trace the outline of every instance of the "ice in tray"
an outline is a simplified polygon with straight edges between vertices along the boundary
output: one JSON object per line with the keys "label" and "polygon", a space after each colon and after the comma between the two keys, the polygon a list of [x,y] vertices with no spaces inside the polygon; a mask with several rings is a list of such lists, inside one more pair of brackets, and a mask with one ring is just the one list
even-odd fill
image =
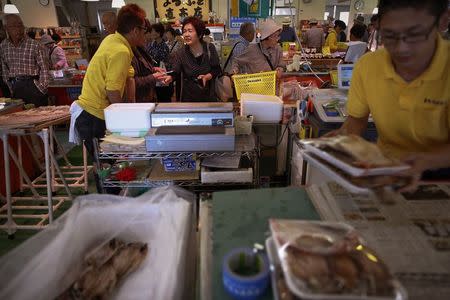
{"label": "ice in tray", "polygon": [[289,290],[295,295],[303,299],[344,299],[348,300],[359,299],[381,300],[394,299],[407,299],[406,291],[392,275],[382,260],[366,243],[354,228],[344,223],[293,220],[271,219],[269,223],[276,250]]}

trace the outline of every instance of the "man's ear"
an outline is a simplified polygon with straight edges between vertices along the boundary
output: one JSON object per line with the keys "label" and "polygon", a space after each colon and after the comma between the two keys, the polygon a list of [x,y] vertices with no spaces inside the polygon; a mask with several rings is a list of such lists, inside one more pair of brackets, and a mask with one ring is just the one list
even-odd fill
{"label": "man's ear", "polygon": [[448,11],[444,11],[439,18],[438,27],[439,27],[439,31],[443,32],[447,30],[448,28],[449,19],[449,15]]}

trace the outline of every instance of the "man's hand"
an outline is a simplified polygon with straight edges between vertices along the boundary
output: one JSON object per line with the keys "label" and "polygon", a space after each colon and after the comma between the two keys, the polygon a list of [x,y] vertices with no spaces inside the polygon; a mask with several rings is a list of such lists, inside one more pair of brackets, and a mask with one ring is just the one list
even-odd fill
{"label": "man's hand", "polygon": [[368,120],[368,116],[366,117],[361,118],[357,118],[350,116],[349,115],[343,124],[339,129],[331,131],[324,135],[326,137],[331,137],[339,135],[348,135],[353,134],[362,136],[361,135],[363,134],[367,127]]}
{"label": "man's hand", "polygon": [[417,189],[420,180],[424,171],[434,169],[433,164],[436,159],[436,155],[433,153],[416,153],[410,155],[403,159],[403,162],[411,166],[412,167],[398,174],[401,176],[408,177],[412,178],[411,179],[410,183],[406,186],[400,189],[399,192],[413,192]]}
{"label": "man's hand", "polygon": [[196,78],[199,80],[202,80],[203,86],[204,87],[206,87],[207,82],[212,79],[212,74],[210,73],[206,73],[208,74],[200,75]]}

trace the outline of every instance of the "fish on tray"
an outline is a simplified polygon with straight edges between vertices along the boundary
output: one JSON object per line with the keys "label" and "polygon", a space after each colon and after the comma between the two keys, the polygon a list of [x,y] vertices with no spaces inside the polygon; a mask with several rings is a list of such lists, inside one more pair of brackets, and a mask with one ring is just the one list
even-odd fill
{"label": "fish on tray", "polygon": [[76,300],[81,299],[85,300],[96,299],[108,299],[116,286],[129,274],[137,269],[145,259],[148,253],[148,246],[146,243],[134,242],[127,244],[119,240],[113,239],[104,245],[87,254],[84,259],[84,270],[76,281],[62,294],[55,299],[60,300]]}

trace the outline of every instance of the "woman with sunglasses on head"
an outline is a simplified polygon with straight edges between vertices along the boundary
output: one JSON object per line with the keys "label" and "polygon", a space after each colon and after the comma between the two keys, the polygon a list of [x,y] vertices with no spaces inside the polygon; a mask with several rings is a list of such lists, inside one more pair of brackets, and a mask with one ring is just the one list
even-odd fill
{"label": "woman with sunglasses on head", "polygon": [[205,29],[205,23],[196,17],[187,17],[182,24],[182,29],[185,45],[174,54],[171,63],[173,67],[173,74],[167,82],[168,83],[176,79],[181,83],[179,92],[177,92],[177,100],[188,102],[206,102],[217,101],[214,85],[214,81],[217,76],[221,74],[221,70],[219,58],[216,50],[213,44],[207,44],[202,41]]}
{"label": "woman with sunglasses on head", "polygon": [[[143,46],[139,45],[133,48],[133,52],[134,56],[132,60],[132,66],[134,70],[135,92],[135,96],[136,102],[155,102],[155,87],[157,82],[161,82],[166,78],[165,71],[156,66],[154,61],[150,55],[147,52]],[[149,20],[145,18],[145,30],[149,32],[151,26]]]}

